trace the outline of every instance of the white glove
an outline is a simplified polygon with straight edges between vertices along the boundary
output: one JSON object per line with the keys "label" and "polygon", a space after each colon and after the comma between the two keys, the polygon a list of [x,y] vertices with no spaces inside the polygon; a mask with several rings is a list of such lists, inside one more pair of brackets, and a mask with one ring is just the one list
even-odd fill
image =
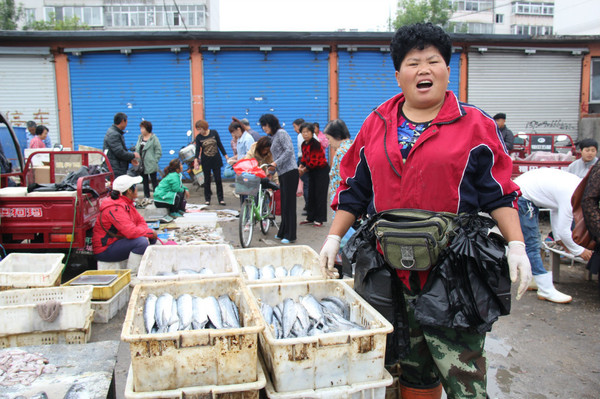
{"label": "white glove", "polygon": [[330,278],[337,278],[336,275],[338,275],[334,266],[335,264],[335,258],[339,251],[340,247],[341,237],[337,235],[328,235],[326,239],[320,252],[320,265],[323,270],[324,274]]}
{"label": "white glove", "polygon": [[532,279],[532,274],[530,262],[526,253],[526,248],[525,243],[518,241],[510,241],[508,244],[508,253],[507,257],[511,281],[516,283],[519,274],[520,282],[518,289],[516,299],[519,300],[526,291]]}

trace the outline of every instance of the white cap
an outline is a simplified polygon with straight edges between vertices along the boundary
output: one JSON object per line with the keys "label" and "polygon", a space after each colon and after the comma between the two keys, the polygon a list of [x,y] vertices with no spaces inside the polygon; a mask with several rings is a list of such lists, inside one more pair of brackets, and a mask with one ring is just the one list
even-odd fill
{"label": "white cap", "polygon": [[113,181],[112,189],[117,191],[121,193],[125,192],[135,184],[139,184],[143,180],[141,176],[135,176],[135,177],[127,175],[122,175],[118,177]]}

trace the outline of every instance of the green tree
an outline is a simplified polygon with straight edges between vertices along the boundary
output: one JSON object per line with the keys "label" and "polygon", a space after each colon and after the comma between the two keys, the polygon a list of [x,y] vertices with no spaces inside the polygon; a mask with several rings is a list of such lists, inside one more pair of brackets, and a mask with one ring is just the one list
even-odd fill
{"label": "green tree", "polygon": [[23,27],[24,30],[85,30],[90,29],[88,25],[80,23],[80,19],[76,16],[64,18],[63,20],[56,20],[54,12],[49,14],[50,21],[34,21]]}
{"label": "green tree", "polygon": [[400,0],[398,4],[399,8],[394,21],[394,26],[396,29],[402,26],[415,23],[430,22],[435,25],[444,26],[447,24],[453,10],[450,0]]}
{"label": "green tree", "polygon": [[23,9],[21,5],[17,6],[14,0],[0,0],[0,30],[16,30],[18,21],[20,20],[23,15]]}

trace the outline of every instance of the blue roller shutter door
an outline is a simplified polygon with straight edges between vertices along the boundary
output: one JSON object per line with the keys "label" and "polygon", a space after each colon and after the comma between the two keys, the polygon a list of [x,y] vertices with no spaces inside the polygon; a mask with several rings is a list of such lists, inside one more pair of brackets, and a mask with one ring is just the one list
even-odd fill
{"label": "blue roller shutter door", "polygon": [[[374,108],[400,92],[395,76],[395,69],[389,52],[373,51],[359,51],[355,52],[339,51],[339,117],[346,122],[352,137],[357,134],[365,119]],[[450,69],[450,82],[447,88],[458,94],[460,70],[459,72],[460,54],[456,53],[451,56]]]}
{"label": "blue roller shutter door", "polygon": [[[162,147],[163,153],[159,166],[161,170],[168,165],[171,159],[176,158],[181,147],[186,145],[189,139],[185,133],[191,129],[191,100],[189,52],[183,51],[177,54],[169,52],[134,52],[129,55],[117,53],[84,53],[80,56],[69,56],[73,126],[73,133],[75,149],[81,144],[102,149],[104,136],[116,113],[123,112],[128,115],[128,125],[126,129],[125,140],[128,147],[134,146],[140,133],[139,125],[142,120],[150,121]],[[174,151],[173,155],[169,154],[170,149]]]}
{"label": "blue roller shutter door", "polygon": [[220,52],[203,52],[204,70],[205,114],[210,127],[218,131],[228,155],[232,155],[231,138],[228,128],[232,116],[248,119],[253,129],[264,135],[257,121],[263,113],[271,113],[277,116],[282,126],[291,136],[296,151],[296,134],[293,129],[292,122],[299,117],[311,122],[319,122],[322,130],[328,120],[328,54],[324,52],[298,51],[272,51],[265,53],[257,51],[220,51]]}

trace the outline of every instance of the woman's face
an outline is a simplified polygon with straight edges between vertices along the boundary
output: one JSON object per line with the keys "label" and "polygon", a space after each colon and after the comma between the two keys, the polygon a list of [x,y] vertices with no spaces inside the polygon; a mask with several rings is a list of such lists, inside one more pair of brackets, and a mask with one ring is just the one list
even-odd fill
{"label": "woman's face", "polygon": [[305,128],[303,128],[301,133],[303,138],[305,142],[307,142],[315,135],[309,129]]}
{"label": "woman's face", "polygon": [[261,127],[264,132],[268,135],[272,135],[273,133],[269,125],[262,125]]}
{"label": "woman's face", "polygon": [[141,134],[145,135],[149,134],[148,133],[145,127],[144,126],[140,126],[140,130]]}
{"label": "woman's face", "polygon": [[446,64],[439,50],[433,46],[428,46],[422,50],[414,49],[408,52],[402,62],[399,71],[396,71],[396,79],[406,98],[406,103],[409,107],[421,110],[426,110],[439,106],[444,100],[449,78],[450,69]]}
{"label": "woman's face", "polygon": [[41,140],[45,140],[48,134],[48,130],[44,130],[42,134],[40,136]]}
{"label": "woman's face", "polygon": [[207,136],[209,132],[208,129],[206,129],[202,127],[198,127],[197,129],[200,135],[201,134],[203,136]]}
{"label": "woman's face", "polygon": [[340,145],[342,141],[335,138],[328,134],[326,134],[326,136],[332,149],[334,150],[338,148],[339,148]]}

